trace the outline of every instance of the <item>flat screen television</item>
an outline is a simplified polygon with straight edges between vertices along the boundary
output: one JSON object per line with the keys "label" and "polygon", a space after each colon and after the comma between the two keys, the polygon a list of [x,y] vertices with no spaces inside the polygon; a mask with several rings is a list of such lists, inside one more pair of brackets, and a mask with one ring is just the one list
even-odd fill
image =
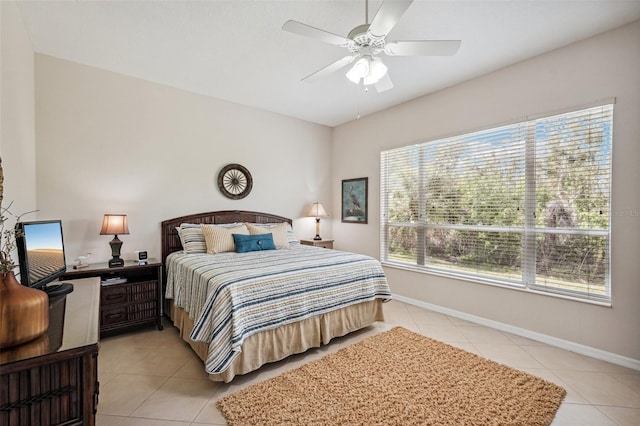
{"label": "flat screen television", "polygon": [[21,284],[27,286],[47,291],[47,284],[61,277],[66,271],[66,265],[64,247],[62,222],[58,220],[47,220],[45,221],[20,222],[16,223],[16,242],[18,254]]}

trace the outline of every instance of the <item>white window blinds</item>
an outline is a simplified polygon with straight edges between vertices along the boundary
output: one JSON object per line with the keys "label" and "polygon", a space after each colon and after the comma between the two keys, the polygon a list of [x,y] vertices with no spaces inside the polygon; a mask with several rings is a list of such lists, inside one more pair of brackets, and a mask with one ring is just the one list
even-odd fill
{"label": "white window blinds", "polygon": [[434,141],[383,151],[381,157],[381,259],[386,263],[530,289],[604,301],[610,301],[609,268],[609,228],[612,125],[613,104],[600,106]]}

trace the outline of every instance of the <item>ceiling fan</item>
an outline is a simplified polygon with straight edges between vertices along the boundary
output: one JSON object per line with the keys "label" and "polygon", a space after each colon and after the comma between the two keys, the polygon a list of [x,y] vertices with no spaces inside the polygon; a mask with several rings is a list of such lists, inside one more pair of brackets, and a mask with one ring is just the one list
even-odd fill
{"label": "ceiling fan", "polygon": [[[293,20],[286,21],[281,29],[285,31],[304,36],[313,38],[348,49],[349,54],[325,67],[305,77],[302,81],[313,82],[355,62],[346,75],[348,79],[356,84],[360,84],[361,79],[365,86],[374,85],[379,93],[393,88],[393,84],[387,72],[387,68],[379,55],[383,53],[389,56],[451,56],[457,52],[461,44],[461,40],[428,40],[406,41],[389,41],[385,38],[414,0],[385,0],[382,4],[371,22],[353,28],[346,38]],[[365,22],[368,22],[368,0],[365,0]]]}

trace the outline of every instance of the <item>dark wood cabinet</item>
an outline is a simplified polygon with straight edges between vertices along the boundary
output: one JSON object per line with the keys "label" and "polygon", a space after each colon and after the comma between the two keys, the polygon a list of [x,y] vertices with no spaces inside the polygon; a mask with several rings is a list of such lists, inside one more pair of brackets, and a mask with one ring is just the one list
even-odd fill
{"label": "dark wood cabinet", "polygon": [[128,262],[122,267],[110,268],[107,263],[99,264],[93,264],[81,269],[68,269],[62,279],[73,279],[81,277],[97,276],[101,278],[100,303],[100,332],[105,333],[147,323],[154,323],[160,331],[162,327],[161,317],[162,313],[162,264],[152,261],[146,264],[140,265],[136,262]]}
{"label": "dark wood cabinet", "polygon": [[98,401],[99,387],[97,372],[97,362],[99,343],[99,280],[94,278],[74,281],[74,291],[64,296],[50,299],[50,323],[47,333],[34,341],[0,351],[0,426],[94,425]]}

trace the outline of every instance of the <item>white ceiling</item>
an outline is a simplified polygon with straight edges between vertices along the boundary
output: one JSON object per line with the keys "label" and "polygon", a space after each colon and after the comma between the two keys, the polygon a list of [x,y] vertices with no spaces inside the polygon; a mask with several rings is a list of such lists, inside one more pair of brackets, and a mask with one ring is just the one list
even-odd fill
{"label": "white ceiling", "polygon": [[[608,30],[640,18],[640,0],[504,1],[445,1],[415,0],[389,35],[388,40],[461,39],[462,45],[457,55],[452,57],[383,57],[395,86],[392,90],[378,94],[374,89],[367,92],[347,80],[342,70],[316,83],[300,82],[302,78],[344,56],[346,52],[338,47],[282,31],[283,22],[292,19],[344,36],[354,27],[365,22],[364,0],[322,1],[318,0],[148,1],[23,1],[19,7],[36,52],[72,61],[329,126],[335,126],[438,90]],[[382,1],[371,0],[369,8],[370,21]]]}

